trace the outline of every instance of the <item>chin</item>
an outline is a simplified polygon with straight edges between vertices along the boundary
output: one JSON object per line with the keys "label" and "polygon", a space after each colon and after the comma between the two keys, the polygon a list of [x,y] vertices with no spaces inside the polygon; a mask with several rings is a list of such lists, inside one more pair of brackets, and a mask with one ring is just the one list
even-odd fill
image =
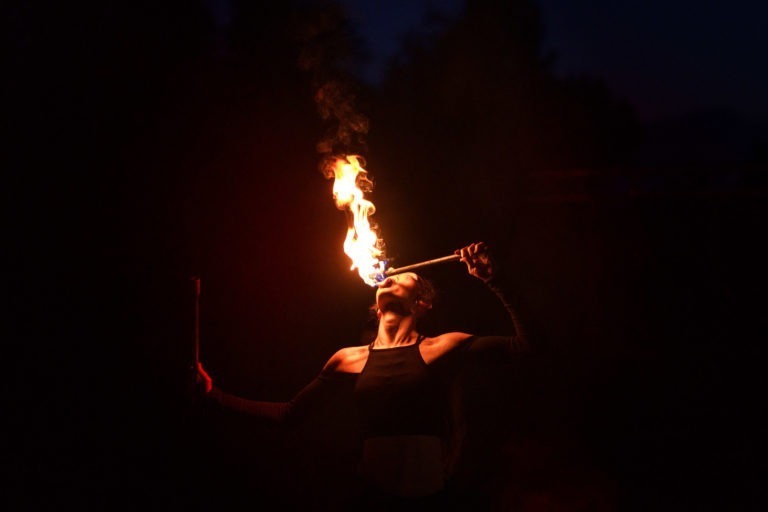
{"label": "chin", "polygon": [[397,303],[401,302],[399,297],[390,293],[386,292],[377,297],[377,305],[379,309],[383,311],[392,305],[393,303]]}

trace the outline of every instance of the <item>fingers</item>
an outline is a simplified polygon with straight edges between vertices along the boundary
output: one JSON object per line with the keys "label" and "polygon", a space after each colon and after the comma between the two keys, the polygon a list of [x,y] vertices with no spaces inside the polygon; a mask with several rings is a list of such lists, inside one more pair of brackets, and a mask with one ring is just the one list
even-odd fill
{"label": "fingers", "polygon": [[211,378],[204,368],[202,364],[198,360],[197,365],[197,380],[203,384],[206,393],[210,392],[212,388],[212,380]]}
{"label": "fingers", "polygon": [[474,255],[476,255],[487,254],[488,250],[487,244],[483,242],[477,242],[479,243],[475,243],[470,246],[472,248]]}
{"label": "fingers", "polygon": [[475,242],[454,252],[461,256],[461,261],[468,263],[479,258],[486,259],[488,252],[488,245],[484,242]]}
{"label": "fingers", "polygon": [[491,278],[494,271],[492,262],[490,257],[488,245],[484,242],[474,242],[454,252],[460,256],[460,261],[465,263],[468,273],[473,276],[485,281]]}

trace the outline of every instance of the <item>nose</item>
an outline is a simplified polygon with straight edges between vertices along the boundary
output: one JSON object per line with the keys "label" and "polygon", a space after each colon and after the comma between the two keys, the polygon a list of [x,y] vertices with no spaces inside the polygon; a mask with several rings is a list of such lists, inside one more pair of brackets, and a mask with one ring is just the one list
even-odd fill
{"label": "nose", "polygon": [[378,287],[386,287],[391,286],[394,281],[391,277],[388,277],[378,284]]}

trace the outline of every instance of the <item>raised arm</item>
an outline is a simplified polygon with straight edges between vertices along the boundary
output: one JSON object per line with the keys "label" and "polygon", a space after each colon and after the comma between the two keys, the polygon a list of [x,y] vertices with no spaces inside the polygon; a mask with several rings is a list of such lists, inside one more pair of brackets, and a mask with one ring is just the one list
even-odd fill
{"label": "raised arm", "polygon": [[499,352],[514,353],[529,352],[532,348],[528,332],[519,312],[519,299],[510,293],[508,284],[492,258],[487,244],[481,242],[471,244],[456,251],[466,265],[469,274],[483,281],[486,285],[500,300],[511,320],[514,332],[510,335],[504,336],[474,336],[467,340],[467,350],[474,352]]}

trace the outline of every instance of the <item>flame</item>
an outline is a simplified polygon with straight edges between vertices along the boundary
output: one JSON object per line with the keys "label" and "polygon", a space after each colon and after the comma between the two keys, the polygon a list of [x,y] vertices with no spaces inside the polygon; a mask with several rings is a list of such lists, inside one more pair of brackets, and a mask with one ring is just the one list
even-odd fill
{"label": "flame", "polygon": [[365,197],[365,192],[370,192],[373,185],[367,175],[367,171],[361,166],[359,157],[352,155],[348,155],[343,158],[336,159],[332,166],[334,179],[333,196],[337,208],[347,211],[348,229],[343,247],[344,251],[352,261],[351,270],[357,269],[360,276],[367,285],[374,286],[380,281],[386,266],[386,260],[384,256],[384,241],[378,237],[378,226],[368,218],[376,212],[375,205]]}

